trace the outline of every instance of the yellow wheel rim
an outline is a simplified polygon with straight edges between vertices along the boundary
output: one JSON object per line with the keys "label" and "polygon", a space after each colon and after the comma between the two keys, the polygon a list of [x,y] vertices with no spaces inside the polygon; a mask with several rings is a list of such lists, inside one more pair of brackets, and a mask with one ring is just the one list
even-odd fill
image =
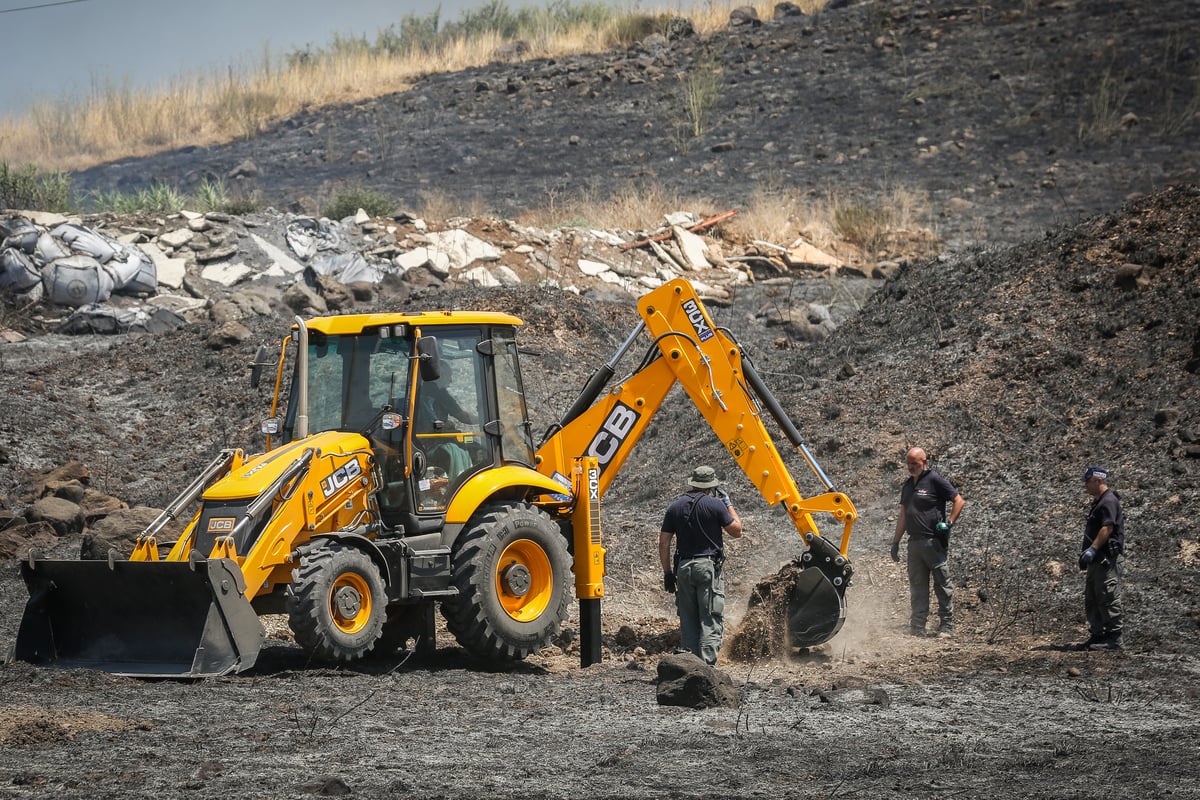
{"label": "yellow wheel rim", "polygon": [[521,539],[509,544],[501,554],[496,567],[496,583],[499,599],[505,611],[514,621],[527,622],[537,619],[548,607],[552,599],[554,584],[553,571],[549,557],[543,548],[533,540]]}
{"label": "yellow wheel rim", "polygon": [[372,614],[372,598],[369,585],[363,577],[354,573],[344,573],[337,578],[330,590],[330,611],[333,623],[342,632],[348,634],[359,633],[367,624]]}

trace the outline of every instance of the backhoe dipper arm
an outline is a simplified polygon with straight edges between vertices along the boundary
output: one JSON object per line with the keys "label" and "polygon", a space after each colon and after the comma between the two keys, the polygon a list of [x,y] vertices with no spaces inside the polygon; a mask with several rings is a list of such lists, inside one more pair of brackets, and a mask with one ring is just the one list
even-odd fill
{"label": "backhoe dipper arm", "polygon": [[[574,457],[596,456],[600,469],[599,492],[602,497],[676,381],[681,385],[741,469],[770,505],[782,504],[805,542],[811,546],[821,537],[811,515],[825,512],[844,525],[838,553],[845,559],[856,511],[848,496],[833,490],[828,479],[799,439],[799,433],[748,362],[744,362],[740,347],[724,330],[717,328],[689,282],[678,278],[645,295],[638,303],[645,331],[652,337],[656,351],[633,373],[552,434],[537,452],[537,469],[569,485]],[[762,420],[762,405],[774,416],[822,482],[826,492],[808,499],[802,496]]]}

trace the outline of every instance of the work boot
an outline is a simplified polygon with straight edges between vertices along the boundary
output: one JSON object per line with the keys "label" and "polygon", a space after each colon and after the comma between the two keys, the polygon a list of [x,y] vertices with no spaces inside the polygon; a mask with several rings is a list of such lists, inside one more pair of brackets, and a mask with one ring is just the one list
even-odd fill
{"label": "work boot", "polygon": [[937,632],[936,637],[942,639],[952,638],[954,634],[954,628],[953,624],[941,624]]}
{"label": "work boot", "polygon": [[927,638],[926,629],[914,626],[910,626],[910,635],[917,638]]}
{"label": "work boot", "polygon": [[1092,649],[1092,646],[1104,641],[1105,637],[1100,634],[1091,634],[1086,640],[1073,646],[1072,649],[1078,651],[1086,651]]}
{"label": "work boot", "polygon": [[1116,634],[1103,637],[1089,645],[1089,650],[1110,651],[1118,651],[1123,650],[1123,642],[1120,634]]}

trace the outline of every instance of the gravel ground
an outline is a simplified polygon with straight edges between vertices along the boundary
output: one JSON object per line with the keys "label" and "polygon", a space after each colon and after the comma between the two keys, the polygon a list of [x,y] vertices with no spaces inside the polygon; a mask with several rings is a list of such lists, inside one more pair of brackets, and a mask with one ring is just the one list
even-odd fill
{"label": "gravel ground", "polygon": [[[778,93],[797,92],[798,76],[855,74],[853,83],[807,84],[806,103],[760,102],[790,118],[815,176],[857,176],[865,187],[886,171],[948,198],[976,186],[973,216],[955,222],[988,246],[957,246],[940,259],[908,265],[821,345],[783,341],[753,313],[789,287],[759,284],[714,312],[743,342],[827,470],[862,513],[850,548],[856,571],[846,628],[827,645],[796,657],[720,663],[739,690],[740,708],[695,711],[655,703],[655,662],[672,644],[674,613],[659,588],[654,541],[662,509],[697,461],[731,468],[682,396],[672,396],[605,499],[604,521],[609,560],[602,663],[583,670],[568,639],[508,670],[480,669],[444,634],[427,662],[385,655],[351,669],[318,668],[276,627],[259,666],[245,675],[198,682],[146,681],[7,663],[0,671],[0,797],[296,797],[314,795],[457,797],[994,797],[1197,796],[1193,760],[1200,738],[1200,620],[1195,609],[1200,544],[1191,517],[1200,500],[1200,258],[1200,187],[1170,180],[1195,168],[1195,124],[1173,139],[1152,132],[1167,113],[1143,82],[1165,80],[1170,24],[1196,26],[1196,3],[1008,3],[982,10],[943,3],[868,3],[820,16],[810,34],[783,24],[731,34],[724,55],[764,82],[763,58],[806,58],[770,84]],[[81,459],[96,486],[134,504],[160,505],[221,446],[253,445],[264,398],[246,392],[241,364],[286,322],[263,318],[242,350],[212,351],[204,324],[157,337],[39,338],[0,348],[5,394],[0,422],[0,496],[18,510],[38,470]],[[543,354],[525,362],[534,419],[555,420],[591,370],[634,326],[632,306],[528,288],[413,295],[417,306],[521,309],[526,347]],[[908,638],[906,579],[887,554],[907,446],[922,444],[969,502],[952,550],[959,632],[951,641]],[[1069,645],[1083,638],[1082,583],[1074,565],[1086,502],[1078,477],[1088,463],[1108,465],[1129,519],[1126,652],[1075,652]],[[729,557],[731,629],[735,631],[752,586],[797,552],[799,544],[780,514],[754,497],[744,477],[727,475],[748,529]],[[1106,144],[1081,146],[1076,125],[1092,79],[1124,64],[1140,124]],[[465,92],[480,76],[430,76],[411,95],[378,101],[441,110],[440,121],[491,119],[503,131],[505,102],[498,91]],[[254,151],[268,153],[323,114],[338,115],[337,135],[350,136],[359,108],[307,116],[258,141],[96,171],[95,176],[185,174],[186,158],[223,167]],[[14,560],[0,563],[0,653],[12,644],[25,595]],[[745,196],[744,169],[690,173],[660,169],[650,144],[644,162],[690,186]],[[477,173],[445,172],[434,157],[428,175],[454,192],[471,180],[488,189],[487,159],[470,162]],[[743,119],[739,142],[769,133],[767,112]],[[546,98],[562,112],[576,101],[550,78]],[[923,156],[918,138],[968,145]],[[500,82],[532,65],[501,65],[482,73]],[[979,91],[933,91],[953,74]],[[538,187],[512,181],[512,192],[532,204]],[[1178,65],[1194,69],[1196,53],[1181,39]],[[261,179],[285,173],[302,188],[301,170],[279,165]],[[325,180],[313,155],[308,193]],[[78,553],[79,537],[65,537],[55,552]],[[643,85],[611,82],[613,94]]]}

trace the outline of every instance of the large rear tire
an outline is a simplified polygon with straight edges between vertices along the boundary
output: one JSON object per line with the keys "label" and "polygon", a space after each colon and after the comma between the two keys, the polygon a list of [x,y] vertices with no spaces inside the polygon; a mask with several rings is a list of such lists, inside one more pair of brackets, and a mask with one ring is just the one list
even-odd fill
{"label": "large rear tire", "polygon": [[486,508],[470,528],[460,536],[452,551],[452,580],[460,595],[441,604],[448,628],[460,645],[479,658],[495,662],[518,660],[548,644],[568,615],[571,597],[571,562],[565,539],[554,522],[543,511],[520,503]]}
{"label": "large rear tire", "polygon": [[367,554],[355,548],[332,542],[325,542],[301,547],[298,552],[299,564],[293,571],[293,579],[288,598],[289,622],[297,642],[317,660],[331,662],[347,662],[359,659],[374,648],[382,633],[387,614],[387,601],[385,585],[378,568]]}

